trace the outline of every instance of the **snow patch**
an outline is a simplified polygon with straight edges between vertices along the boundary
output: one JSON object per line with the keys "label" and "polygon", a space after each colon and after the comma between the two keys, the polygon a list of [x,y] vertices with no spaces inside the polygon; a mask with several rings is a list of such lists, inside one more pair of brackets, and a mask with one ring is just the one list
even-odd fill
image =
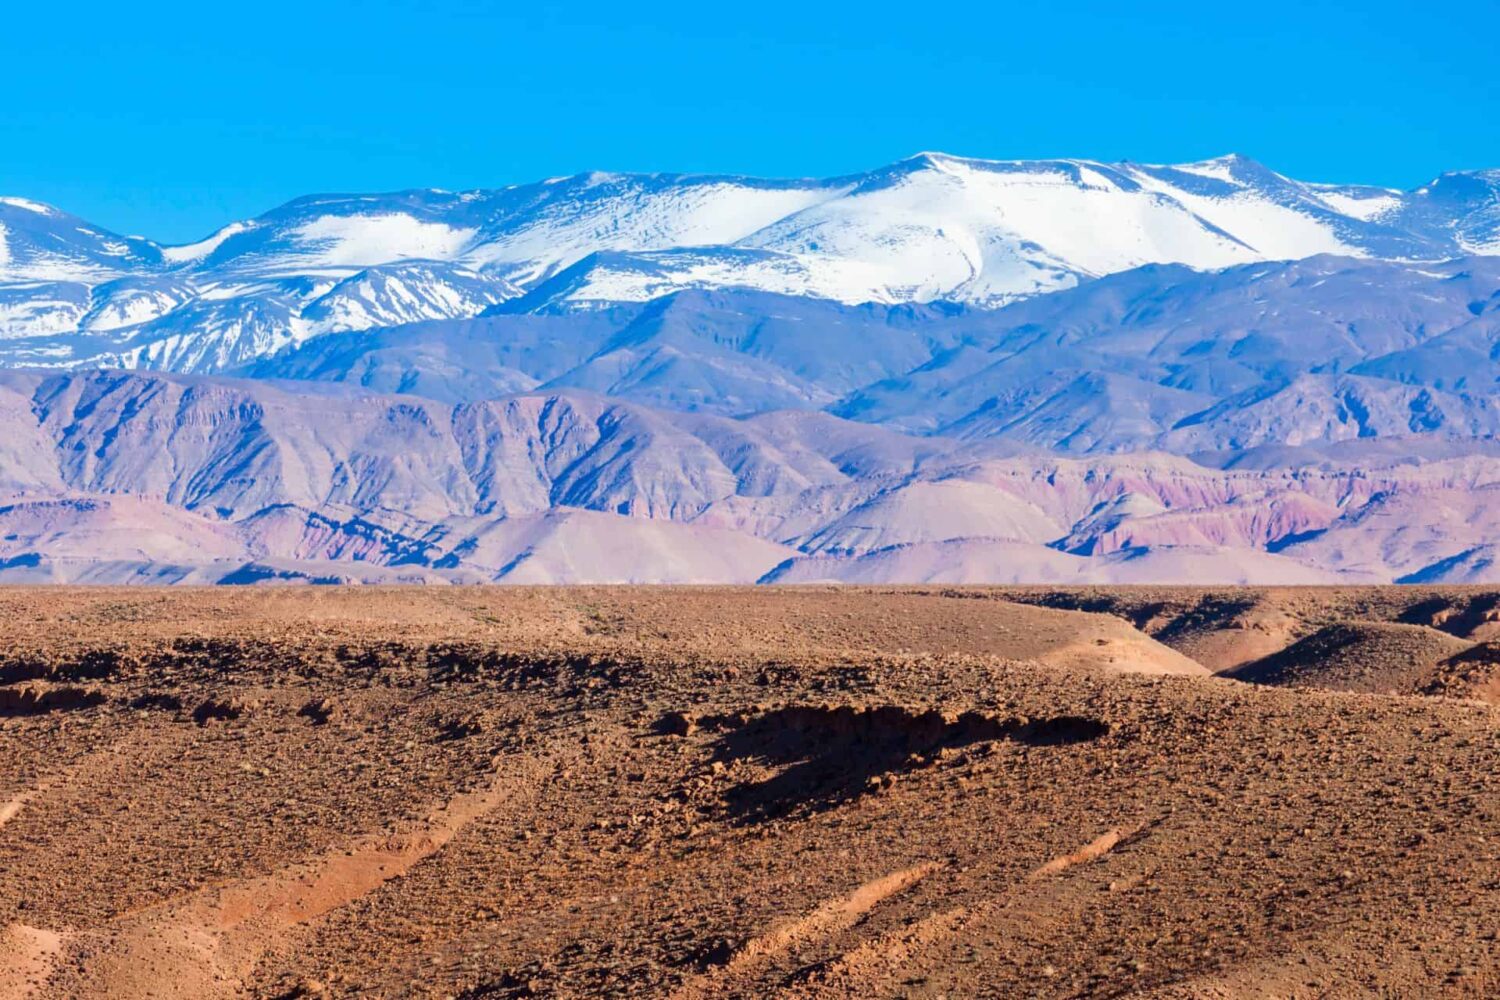
{"label": "snow patch", "polygon": [[0,196],[0,203],[46,216],[56,216],[61,214],[50,206],[23,198],[11,196]]}
{"label": "snow patch", "polygon": [[[1244,189],[1229,197],[1215,197],[1187,192],[1143,173],[1135,178],[1146,188],[1176,201],[1195,215],[1247,245],[1250,251],[1242,260],[1247,262],[1254,259],[1285,260],[1299,259],[1320,254],[1337,254],[1351,256],[1367,256],[1362,248],[1347,244],[1340,240],[1331,227],[1310,215],[1271,200],[1250,189]],[[1192,263],[1184,258],[1178,258],[1181,262]]]}
{"label": "snow patch", "polygon": [[374,215],[321,216],[294,229],[290,235],[294,241],[311,245],[301,262],[327,266],[368,266],[404,259],[451,259],[460,253],[475,236],[476,230],[422,221],[407,214],[390,213]]}
{"label": "snow patch", "polygon": [[594,252],[613,250],[644,251],[731,244],[800,210],[848,192],[849,187],[836,188],[816,186],[762,187],[730,181],[714,182],[693,181],[668,187],[649,187],[645,178],[638,185],[609,197],[579,197],[562,199],[543,206],[523,225],[489,239],[463,257],[470,266],[501,268],[504,275],[519,286],[534,283]]}
{"label": "snow patch", "polygon": [[1241,186],[1239,182],[1234,176],[1230,166],[1230,161],[1228,156],[1211,160],[1188,164],[1170,166],[1165,168],[1180,172],[1222,181],[1237,186]]}
{"label": "snow patch", "polygon": [[192,244],[177,246],[161,247],[162,257],[173,262],[186,262],[200,259],[211,254],[225,241],[231,237],[252,228],[252,224],[243,222],[235,222],[221,229],[205,240]]}
{"label": "snow patch", "polygon": [[1341,214],[1364,221],[1372,221],[1388,214],[1400,208],[1402,203],[1400,198],[1391,194],[1374,195],[1369,197],[1361,197],[1333,191],[1319,191],[1319,197],[1333,209]]}

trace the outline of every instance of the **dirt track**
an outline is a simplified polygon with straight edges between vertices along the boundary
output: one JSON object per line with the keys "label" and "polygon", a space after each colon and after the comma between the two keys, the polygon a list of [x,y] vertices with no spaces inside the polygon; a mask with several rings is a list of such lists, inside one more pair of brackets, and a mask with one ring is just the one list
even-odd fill
{"label": "dirt track", "polygon": [[556,590],[0,591],[0,784],[0,1000],[23,997],[1016,996],[1096,997],[1496,996],[1500,984],[1500,717],[1492,702],[1496,592],[1479,590],[1097,591],[881,591],[581,588]]}

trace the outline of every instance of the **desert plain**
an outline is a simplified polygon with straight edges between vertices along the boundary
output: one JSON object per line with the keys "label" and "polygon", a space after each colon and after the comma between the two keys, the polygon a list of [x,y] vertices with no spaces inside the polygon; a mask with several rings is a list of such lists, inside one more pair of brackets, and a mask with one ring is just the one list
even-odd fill
{"label": "desert plain", "polygon": [[0,998],[561,997],[1495,997],[1500,989],[1500,590],[1477,587],[1263,588],[271,588],[0,590]]}

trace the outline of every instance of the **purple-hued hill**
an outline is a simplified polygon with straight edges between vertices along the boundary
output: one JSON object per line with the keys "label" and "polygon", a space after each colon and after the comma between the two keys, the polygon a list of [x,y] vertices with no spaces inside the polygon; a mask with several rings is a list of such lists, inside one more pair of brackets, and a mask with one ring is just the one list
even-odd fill
{"label": "purple-hued hill", "polygon": [[1000,163],[925,154],[860,176],[820,180],[590,174],[502,190],[307,197],[181,248],[115,235],[25,198],[0,198],[0,455],[0,582],[563,581],[1142,582],[1494,581],[1500,421],[1500,173],[1447,174],[1414,192],[1298,183],[1239,156],[1168,168],[1078,161]]}

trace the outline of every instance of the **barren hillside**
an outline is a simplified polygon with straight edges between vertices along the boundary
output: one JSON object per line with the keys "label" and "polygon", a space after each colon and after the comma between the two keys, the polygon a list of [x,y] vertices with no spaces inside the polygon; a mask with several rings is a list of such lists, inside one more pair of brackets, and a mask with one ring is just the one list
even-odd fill
{"label": "barren hillside", "polygon": [[[1499,987],[1500,721],[1482,681],[1495,592],[1472,589],[1092,590],[744,588],[370,589],[0,591],[0,774],[0,997],[1036,996],[1041,997],[1492,996]],[[1213,676],[1240,651],[1264,663],[1296,662],[1295,670],[1237,672],[1266,684]],[[1354,636],[1332,660],[1297,653],[1339,637]],[[1421,662],[1426,693],[1388,664]]]}

